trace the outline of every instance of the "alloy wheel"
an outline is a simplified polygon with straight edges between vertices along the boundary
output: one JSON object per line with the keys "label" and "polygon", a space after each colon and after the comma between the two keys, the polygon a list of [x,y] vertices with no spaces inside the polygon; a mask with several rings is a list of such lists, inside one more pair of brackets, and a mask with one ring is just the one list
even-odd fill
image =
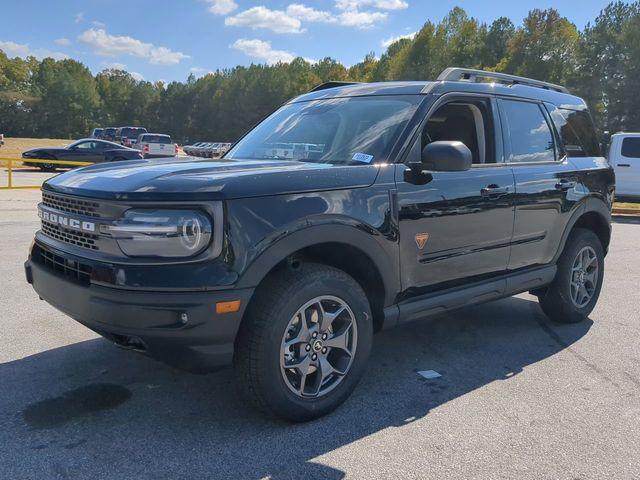
{"label": "alloy wheel", "polygon": [[599,270],[598,259],[595,251],[591,246],[586,246],[579,251],[574,260],[571,273],[570,283],[571,299],[575,306],[579,308],[585,307],[591,300],[595,294],[598,280],[598,268]]}
{"label": "alloy wheel", "polygon": [[357,344],[357,326],[354,314],[346,302],[336,296],[320,296],[309,301],[296,312],[288,324],[282,339],[280,351],[280,364],[282,376],[288,388],[299,397],[310,398],[321,397],[338,386],[346,376],[353,362]]}

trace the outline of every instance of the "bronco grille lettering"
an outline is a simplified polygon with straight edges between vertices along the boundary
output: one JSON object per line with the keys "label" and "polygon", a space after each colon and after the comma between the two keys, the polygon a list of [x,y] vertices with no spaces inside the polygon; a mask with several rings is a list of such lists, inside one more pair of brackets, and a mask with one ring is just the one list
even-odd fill
{"label": "bronco grille lettering", "polygon": [[38,216],[44,221],[61,225],[65,227],[88,232],[96,232],[96,225],[94,222],[82,221],[75,218],[38,209]]}

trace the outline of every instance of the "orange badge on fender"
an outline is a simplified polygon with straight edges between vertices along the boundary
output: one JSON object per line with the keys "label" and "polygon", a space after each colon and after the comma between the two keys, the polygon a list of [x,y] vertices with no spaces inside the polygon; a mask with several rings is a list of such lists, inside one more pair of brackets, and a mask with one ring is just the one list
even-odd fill
{"label": "orange badge on fender", "polygon": [[425,232],[426,233],[419,233],[415,235],[415,240],[418,248],[421,250],[424,248],[429,238],[429,234]]}

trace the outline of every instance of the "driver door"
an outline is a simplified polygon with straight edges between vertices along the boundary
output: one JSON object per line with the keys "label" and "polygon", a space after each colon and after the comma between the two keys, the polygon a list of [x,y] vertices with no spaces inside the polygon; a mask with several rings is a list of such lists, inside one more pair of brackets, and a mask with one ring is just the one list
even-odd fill
{"label": "driver door", "polygon": [[76,144],[73,148],[69,150],[68,159],[72,161],[93,162],[97,162],[102,160],[103,152],[99,147],[101,146],[100,142],[90,141],[89,140]]}
{"label": "driver door", "polygon": [[423,148],[432,141],[455,140],[463,142],[472,151],[473,165],[470,170],[459,172],[423,172],[419,176],[407,175],[406,165],[396,165],[400,238],[400,256],[403,290],[411,289],[411,294],[419,294],[505,272],[508,264],[514,221],[514,178],[511,168],[503,163],[502,138],[498,113],[495,100],[489,96],[445,96],[430,111],[410,154],[413,160],[419,159]]}

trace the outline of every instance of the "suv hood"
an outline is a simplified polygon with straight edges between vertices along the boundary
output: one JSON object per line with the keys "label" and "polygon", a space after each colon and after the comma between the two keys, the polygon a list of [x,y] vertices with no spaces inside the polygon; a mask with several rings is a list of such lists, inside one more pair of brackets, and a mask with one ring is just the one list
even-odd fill
{"label": "suv hood", "polygon": [[363,187],[370,186],[375,180],[380,167],[372,165],[350,166],[274,160],[179,160],[172,159],[120,161],[115,163],[98,164],[66,172],[50,179],[44,183],[42,189],[95,198],[128,200],[209,200],[239,198]]}

